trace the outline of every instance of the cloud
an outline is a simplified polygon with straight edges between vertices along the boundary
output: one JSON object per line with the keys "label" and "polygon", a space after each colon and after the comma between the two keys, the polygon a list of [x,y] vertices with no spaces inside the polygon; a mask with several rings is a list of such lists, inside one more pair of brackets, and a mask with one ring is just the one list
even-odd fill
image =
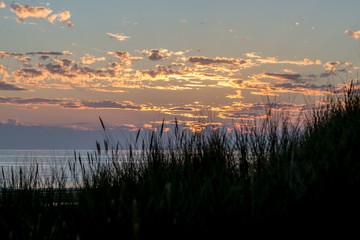
{"label": "cloud", "polygon": [[151,50],[151,54],[147,57],[151,60],[154,61],[160,60],[164,58],[164,56],[165,55],[161,54],[160,50],[153,49],[155,50]]}
{"label": "cloud", "polygon": [[288,73],[284,74],[280,73],[264,73],[263,76],[266,77],[272,78],[280,80],[285,80],[283,81],[289,80],[298,82],[302,81],[301,77],[303,77],[299,74],[292,74]]}
{"label": "cloud", "polygon": [[[173,55],[183,55],[185,52],[181,51],[177,52],[170,51],[166,49],[150,49],[152,50],[148,50],[136,51],[143,55],[148,57],[149,60],[154,61],[164,60],[168,59]],[[189,51],[185,51],[187,52]]]}
{"label": "cloud", "polygon": [[111,55],[112,55],[117,58],[124,62],[130,61],[134,62],[144,59],[141,57],[135,57],[131,56],[128,52],[123,51],[111,52],[109,50],[108,54]]}
{"label": "cloud", "polygon": [[127,52],[123,51],[119,51],[115,52],[108,52],[109,55],[112,55],[121,60],[126,60],[130,59],[131,55]]}
{"label": "cloud", "polygon": [[32,98],[24,99],[17,97],[4,97],[0,96],[0,103],[3,104],[9,104],[22,105],[33,104],[50,105],[59,104],[63,102],[63,100],[54,99],[38,98]]}
{"label": "cloud", "polygon": [[51,57],[49,55],[59,56],[72,55],[73,55],[71,52],[67,51],[58,52],[52,51],[42,51],[36,52],[20,53],[16,53],[0,51],[0,58],[13,58],[22,62],[29,62],[30,60],[30,58],[25,56],[42,55],[44,55],[40,57],[40,59],[45,60]]}
{"label": "cloud", "polygon": [[297,61],[289,60],[278,60],[277,57],[268,57],[266,58],[261,58],[255,59],[259,62],[263,64],[289,64],[302,66],[313,65],[320,65],[322,61],[318,60],[312,61],[310,59],[306,58],[304,58],[304,60]]}
{"label": "cloud", "polygon": [[1,121],[0,120],[0,124],[8,125],[19,126],[35,126],[33,125],[25,124],[16,119],[9,118],[9,119]]}
{"label": "cloud", "polygon": [[0,58],[9,58],[18,56],[22,56],[25,54],[21,53],[12,53],[1,51],[0,52]]}
{"label": "cloud", "polygon": [[97,57],[87,54],[86,54],[82,57],[81,58],[81,63],[86,64],[91,64],[97,61],[105,61],[106,59],[105,57],[101,57],[95,58]]}
{"label": "cloud", "polygon": [[165,77],[166,78],[170,76],[171,75],[183,75],[183,72],[176,70],[171,69],[170,67],[157,65],[157,69],[145,70],[138,70],[137,72],[146,77],[146,76],[150,76],[152,79]]}
{"label": "cloud", "polygon": [[356,39],[360,38],[360,30],[355,32],[356,31],[352,31],[346,30],[345,33],[346,34],[350,36],[355,38]]}
{"label": "cloud", "polygon": [[44,7],[35,7],[28,5],[21,5],[17,3],[14,3],[10,5],[10,10],[15,13],[17,14],[19,20],[23,20],[30,17],[46,19],[46,17],[53,12],[53,11]]}
{"label": "cloud", "polygon": [[31,18],[43,19],[43,20],[47,21],[52,24],[55,22],[60,22],[65,24],[69,27],[73,27],[75,25],[68,21],[70,19],[71,15],[69,11],[65,11],[60,13],[49,15],[54,11],[43,6],[37,7],[32,6],[25,4],[27,5],[21,5],[17,3],[12,3],[10,6],[10,10],[16,14],[18,16],[17,21],[21,23],[24,19]]}
{"label": "cloud", "polygon": [[259,53],[253,52],[249,53],[245,53],[245,56],[251,58],[260,58],[262,57],[257,54]]}
{"label": "cloud", "polygon": [[[28,98],[10,97],[6,97],[0,96],[0,104],[9,104],[23,106],[25,107],[29,105],[34,106],[56,106],[64,108],[73,109],[110,109],[133,110],[138,110],[136,111],[144,110],[142,106],[135,104],[130,101],[126,101],[120,102],[106,100],[102,101],[86,101],[78,100],[60,99],[38,98]],[[147,110],[149,110],[148,108],[144,108]]]}
{"label": "cloud", "polygon": [[340,66],[341,63],[338,61],[330,61],[332,62],[328,62],[323,65],[327,71],[332,72],[334,72],[336,67]]}
{"label": "cloud", "polygon": [[110,38],[115,38],[120,41],[126,41],[124,40],[128,39],[132,37],[123,35],[123,33],[120,34],[106,33]]}
{"label": "cloud", "polygon": [[70,27],[71,27],[75,26],[69,21],[66,20],[70,19],[71,15],[69,11],[65,11],[57,14],[54,14],[49,17],[48,16],[48,21],[52,24],[57,21],[65,24]]}
{"label": "cloud", "polygon": [[182,23],[187,23],[189,21],[186,19],[179,19],[179,22]]}
{"label": "cloud", "polygon": [[232,95],[228,95],[225,97],[235,99],[240,99],[244,98],[242,95],[242,91],[240,90],[236,90],[236,94]]}
{"label": "cloud", "polygon": [[37,52],[29,52],[24,54],[29,55],[54,55],[59,56],[68,55],[72,55],[74,54],[68,51],[57,52],[55,51],[39,51]]}
{"label": "cloud", "polygon": [[230,58],[222,58],[218,57],[214,58],[209,58],[201,56],[193,56],[195,57],[190,57],[185,60],[188,62],[197,65],[205,65],[218,64],[222,64],[234,66],[240,66],[245,64],[246,62],[245,60],[241,60]]}
{"label": "cloud", "polygon": [[20,68],[20,69],[14,72],[13,73],[14,76],[18,78],[33,79],[39,79],[45,77],[45,73],[44,75],[43,72],[35,69],[33,68]]}
{"label": "cloud", "polygon": [[6,7],[6,3],[4,2],[0,2],[0,8],[5,8]]}
{"label": "cloud", "polygon": [[0,74],[5,73],[6,69],[3,65],[0,65]]}
{"label": "cloud", "polygon": [[104,100],[106,101],[82,101],[81,103],[81,107],[84,108],[103,109],[113,109],[132,110],[141,110],[141,107],[136,105],[131,102],[127,101],[123,103],[119,103],[119,102]]}
{"label": "cloud", "polygon": [[23,88],[10,84],[8,84],[4,82],[0,82],[0,90],[16,91],[26,91],[28,90]]}
{"label": "cloud", "polygon": [[[120,52],[108,52],[123,60],[120,62],[109,62],[107,67],[103,68],[92,68],[87,65],[82,64],[89,64],[94,61],[100,61],[105,60],[105,57],[96,58],[89,55],[85,55],[80,62],[75,62],[74,60],[65,58],[59,59],[51,57],[47,55],[41,55],[39,59],[44,60],[50,59],[50,63],[45,63],[37,62],[35,67],[26,66],[15,71],[11,74],[18,80],[21,79],[25,80],[24,82],[28,84],[35,84],[39,86],[46,87],[46,85],[44,84],[53,83],[59,79],[63,85],[66,81],[72,85],[84,86],[92,82],[94,82],[94,85],[87,85],[86,87],[99,88],[100,83],[95,84],[95,81],[102,79],[108,80],[100,85],[105,86],[114,85],[116,76],[118,84],[120,79],[129,79],[131,75],[127,73],[134,71],[131,67],[131,63],[140,59],[137,57],[132,57],[126,53],[121,54]],[[42,54],[46,53],[51,54],[68,55],[72,53],[68,52],[33,52],[28,54]]]}

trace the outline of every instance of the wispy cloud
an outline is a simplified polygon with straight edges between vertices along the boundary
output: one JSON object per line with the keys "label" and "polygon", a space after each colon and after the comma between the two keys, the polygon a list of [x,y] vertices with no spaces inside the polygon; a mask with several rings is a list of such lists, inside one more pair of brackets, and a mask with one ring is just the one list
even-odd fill
{"label": "wispy cloud", "polygon": [[294,81],[299,82],[304,81],[300,78],[302,77],[301,75],[296,73],[292,74],[288,73],[271,73],[267,72],[263,74],[263,77],[266,77],[280,80],[285,81]]}
{"label": "wispy cloud", "polygon": [[120,41],[124,41],[131,38],[130,36],[126,36],[122,33],[120,34],[106,33],[110,38],[114,38]]}
{"label": "wispy cloud", "polygon": [[188,62],[197,65],[205,65],[218,64],[222,64],[236,66],[240,66],[246,64],[246,61],[241,59],[227,58],[222,58],[218,57],[214,58],[209,58],[201,56],[193,56],[195,57],[190,57],[185,60]]}
{"label": "wispy cloud", "polygon": [[256,60],[261,63],[264,64],[289,64],[302,66],[313,65],[321,65],[321,61],[319,60],[317,60],[313,61],[307,58],[304,58],[304,60],[300,60],[296,61],[292,60],[280,60],[276,57],[268,57],[266,58],[257,58]]}
{"label": "wispy cloud", "polygon": [[87,54],[86,54],[82,57],[81,58],[81,62],[84,64],[91,64],[98,61],[105,61],[106,59],[106,57],[97,57]]}
{"label": "wispy cloud", "polygon": [[111,109],[134,110],[141,110],[141,106],[135,104],[129,101],[118,102],[105,100],[101,101],[84,101],[78,100],[60,99],[38,98],[28,98],[10,97],[6,97],[0,96],[0,104],[8,104],[24,106],[30,105],[43,106],[59,106],[63,108],[78,109]]}
{"label": "wispy cloud", "polygon": [[355,38],[356,39],[360,38],[360,30],[355,32],[356,31],[346,30],[345,33],[346,34],[350,36]]}

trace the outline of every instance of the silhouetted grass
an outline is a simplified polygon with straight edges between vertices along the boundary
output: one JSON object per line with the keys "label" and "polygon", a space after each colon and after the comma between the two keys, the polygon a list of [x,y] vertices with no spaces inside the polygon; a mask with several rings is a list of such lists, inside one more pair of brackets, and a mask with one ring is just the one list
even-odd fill
{"label": "silhouetted grass", "polygon": [[[272,236],[292,238],[301,234],[346,232],[356,228],[359,221],[352,218],[359,215],[360,151],[360,96],[355,83],[351,83],[344,94],[330,96],[325,106],[314,108],[311,115],[303,116],[294,124],[287,115],[274,115],[270,104],[267,110],[267,118],[248,127],[236,128],[230,133],[222,129],[209,128],[204,131],[195,133],[182,129],[176,124],[171,133],[164,133],[164,123],[157,130],[146,135],[138,132],[136,139],[129,143],[127,157],[122,156],[120,146],[106,134],[103,143],[96,142],[97,149],[86,156],[74,155],[74,161],[70,162],[68,169],[55,169],[50,177],[41,179],[37,166],[7,173],[2,172],[0,200],[0,235],[6,239],[73,239],[148,238],[152,236],[169,239],[189,237],[213,237],[217,235],[223,237]],[[100,118],[104,133],[106,127]]]}

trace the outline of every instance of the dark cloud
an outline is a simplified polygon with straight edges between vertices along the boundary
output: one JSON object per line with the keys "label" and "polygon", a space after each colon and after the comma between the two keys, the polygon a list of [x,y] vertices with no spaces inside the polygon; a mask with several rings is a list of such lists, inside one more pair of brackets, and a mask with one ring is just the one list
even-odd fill
{"label": "dark cloud", "polygon": [[148,75],[152,77],[152,78],[156,78],[158,76],[178,75],[179,75],[183,74],[180,71],[171,69],[171,68],[164,66],[157,66],[157,69],[147,70],[140,70],[140,72],[144,75]]}
{"label": "dark cloud", "polygon": [[55,105],[63,102],[63,100],[53,99],[41,98],[37,98],[23,99],[17,98],[12,100],[12,103],[17,104],[46,104]]}
{"label": "dark cloud", "polygon": [[154,49],[150,51],[152,52],[151,53],[148,57],[149,59],[153,61],[157,61],[163,59],[163,55],[161,54],[160,50]]}
{"label": "dark cloud", "polygon": [[140,110],[141,108],[141,107],[128,103],[122,103],[111,101],[85,101],[81,102],[81,104],[82,107],[95,108],[106,108],[113,109],[136,110]]}
{"label": "dark cloud", "polygon": [[4,57],[8,58],[15,57],[20,57],[26,55],[22,53],[12,53],[8,52],[0,51],[0,58],[6,58]]}
{"label": "dark cloud", "polygon": [[191,57],[187,58],[187,62],[197,65],[202,65],[219,64],[223,64],[235,66],[239,66],[245,64],[246,62],[245,60],[241,60],[230,58],[218,58],[220,57],[214,58],[208,58],[201,56],[193,56],[195,57]]}
{"label": "dark cloud", "polygon": [[25,56],[42,55],[38,57],[42,60],[45,60],[52,57],[48,56],[50,55],[57,56],[62,56],[73,55],[71,52],[67,51],[60,52],[50,51],[31,52],[24,53],[20,53],[10,52],[0,51],[0,58],[14,58],[20,61],[30,61],[30,58]]}
{"label": "dark cloud", "polygon": [[324,90],[322,91],[328,90],[331,85],[318,85],[306,83],[295,83],[297,84],[291,83],[283,83],[279,84],[274,84],[272,88],[276,91],[276,89],[281,89],[285,90],[287,89],[292,90],[290,89],[307,90]]}
{"label": "dark cloud", "polygon": [[38,59],[45,60],[50,58],[50,56],[46,55],[42,55],[38,57],[40,58]]}
{"label": "dark cloud", "polygon": [[58,56],[69,55],[74,55],[71,52],[67,51],[60,52],[52,51],[40,51],[36,52],[29,52],[25,54],[28,55],[54,55]]}
{"label": "dark cloud", "polygon": [[73,62],[74,64],[74,61],[69,59],[61,59],[60,61],[62,62],[63,66],[70,66]]}
{"label": "dark cloud", "polygon": [[18,91],[27,91],[27,89],[22,88],[11,84],[3,83],[5,82],[0,82],[0,90]]}
{"label": "dark cloud", "polygon": [[193,111],[194,109],[193,108],[179,107],[172,107],[174,108],[169,108],[169,110],[174,111]]}
{"label": "dark cloud", "polygon": [[43,74],[42,72],[32,68],[22,68],[17,71],[13,73],[16,77],[31,78],[35,78],[43,76]]}
{"label": "dark cloud", "polygon": [[134,104],[130,102],[121,102],[123,103],[118,102],[105,100],[103,101],[83,101],[69,100],[59,99],[37,98],[30,98],[24,99],[16,97],[0,97],[0,104],[28,105],[30,104],[35,105],[49,105],[60,106],[64,108],[77,109],[89,108],[94,109],[111,109],[134,110],[141,110],[141,107]]}
{"label": "dark cloud", "polygon": [[118,51],[116,52],[108,52],[108,54],[114,55],[116,57],[120,59],[128,59],[130,58],[130,54],[128,52],[122,51]]}
{"label": "dark cloud", "polygon": [[156,61],[168,59],[174,54],[178,54],[177,55],[184,53],[182,52],[177,52],[175,53],[166,49],[150,49],[152,50],[147,50],[137,51],[140,53],[145,56],[147,56],[149,60],[154,61]]}
{"label": "dark cloud", "polygon": [[300,78],[303,77],[299,74],[291,74],[275,73],[265,73],[264,72],[265,76],[278,79],[283,80],[289,80],[299,82],[304,81]]}

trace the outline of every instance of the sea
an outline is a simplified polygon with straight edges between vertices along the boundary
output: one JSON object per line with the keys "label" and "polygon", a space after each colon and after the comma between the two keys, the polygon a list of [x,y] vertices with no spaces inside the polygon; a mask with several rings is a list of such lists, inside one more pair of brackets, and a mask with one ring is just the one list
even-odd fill
{"label": "sea", "polygon": [[[59,150],[39,149],[35,150],[23,149],[0,149],[0,168],[7,168],[26,167],[33,166],[35,163],[44,167],[50,167],[66,165],[70,161],[75,159],[74,154],[74,150]],[[94,150],[76,150],[76,155],[80,154],[86,156],[89,151],[90,154]]]}
{"label": "sea", "polygon": [[[66,180],[70,185],[73,184],[73,177],[69,171],[70,167],[76,165],[80,176],[81,174],[79,166],[79,160],[75,161],[75,153],[77,157],[80,155],[84,163],[85,168],[87,165],[88,157],[88,153],[93,155],[98,152],[90,149],[86,150],[63,150],[39,149],[35,150],[23,149],[0,149],[0,189],[3,183],[11,181],[11,176],[13,175],[19,177],[20,169],[24,176],[28,176],[32,173],[38,172],[40,178],[45,182],[53,177],[58,175],[64,172]],[[125,159],[128,151],[119,151],[120,155],[119,159]],[[103,152],[98,159],[106,159],[107,154]]]}

